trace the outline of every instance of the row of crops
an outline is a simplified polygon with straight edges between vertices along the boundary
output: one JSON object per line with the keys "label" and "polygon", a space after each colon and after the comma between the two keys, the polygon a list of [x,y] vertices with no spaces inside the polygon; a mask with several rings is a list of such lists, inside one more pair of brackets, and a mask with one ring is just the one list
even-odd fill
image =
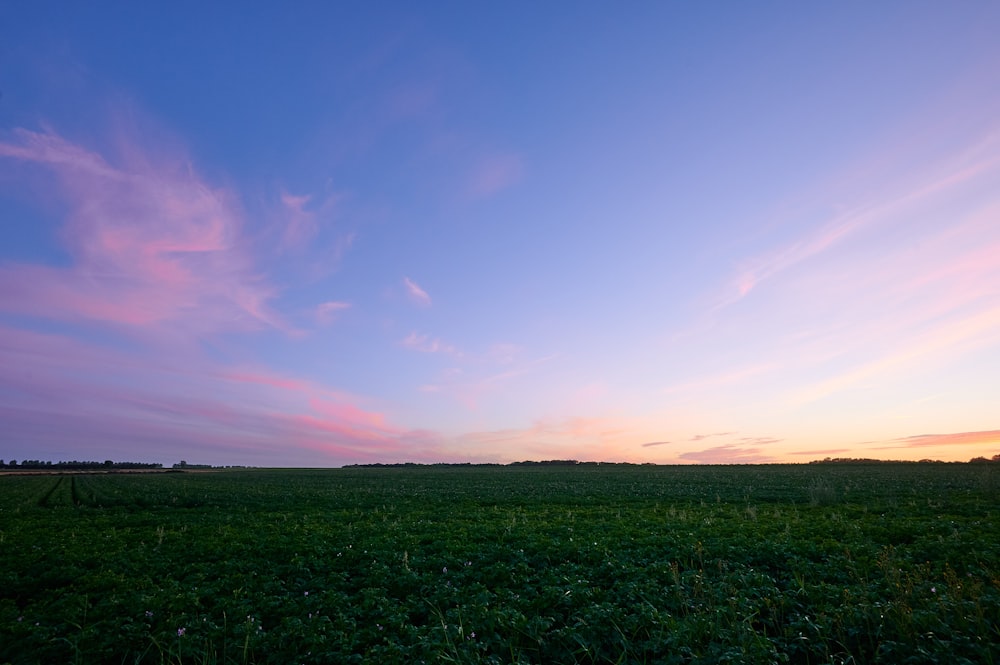
{"label": "row of crops", "polygon": [[0,663],[769,663],[992,663],[1000,660],[1000,474],[993,465],[843,465],[839,466],[466,468],[433,467],[323,470],[248,470],[202,473],[0,476]]}

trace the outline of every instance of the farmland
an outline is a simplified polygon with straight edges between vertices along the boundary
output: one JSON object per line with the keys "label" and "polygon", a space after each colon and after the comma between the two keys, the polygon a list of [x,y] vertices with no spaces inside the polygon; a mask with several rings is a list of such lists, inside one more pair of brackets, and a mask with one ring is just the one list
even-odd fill
{"label": "farmland", "polygon": [[709,467],[612,466],[359,468],[327,470],[253,470],[151,474],[13,475],[0,477],[0,663],[756,663],[999,663],[1000,651],[1000,465],[944,464],[836,465]]}

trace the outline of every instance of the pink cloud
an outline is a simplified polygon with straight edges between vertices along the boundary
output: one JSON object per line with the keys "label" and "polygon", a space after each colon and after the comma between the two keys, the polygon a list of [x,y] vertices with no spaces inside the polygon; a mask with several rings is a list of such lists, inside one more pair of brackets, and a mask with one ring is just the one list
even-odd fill
{"label": "pink cloud", "polygon": [[244,370],[227,370],[218,372],[219,378],[240,383],[261,385],[288,391],[307,392],[315,390],[315,386],[307,381],[283,376]]}
{"label": "pink cloud", "polygon": [[869,361],[857,365],[849,370],[797,390],[792,396],[792,403],[797,404],[809,403],[867,382],[882,380],[890,376],[926,370],[934,364],[977,348],[995,345],[1000,338],[1000,305],[959,318],[953,317],[934,322],[926,331],[902,340],[896,340],[894,348]]}
{"label": "pink cloud", "polygon": [[422,306],[429,306],[431,303],[431,298],[425,290],[407,277],[404,277],[403,282],[405,288],[411,300],[415,303]]}
{"label": "pink cloud", "polygon": [[779,443],[783,441],[783,439],[781,439],[770,437],[742,437],[739,442],[747,443],[751,443],[759,445],[774,443]]}
{"label": "pink cloud", "polygon": [[520,180],[523,172],[522,160],[517,155],[509,154],[500,154],[488,157],[482,160],[474,171],[467,187],[470,196],[477,199],[490,197],[511,186]]}
{"label": "pink cloud", "polygon": [[55,175],[59,192],[68,204],[68,216],[61,235],[73,260],[68,267],[10,264],[0,267],[0,311],[67,321],[79,320],[135,327],[157,327],[196,335],[223,331],[267,327],[288,329],[268,305],[276,293],[253,269],[252,261],[240,239],[242,220],[233,194],[200,181],[188,164],[155,159],[136,146],[129,146],[120,165],[112,164],[103,156],[75,145],[55,134],[15,130],[12,142],[0,142],[0,153],[8,164],[37,164]]}
{"label": "pink cloud", "polygon": [[258,369],[231,370],[203,359],[183,356],[153,360],[141,351],[107,348],[59,335],[0,327],[0,418],[4,423],[0,440],[7,452],[22,458],[46,453],[67,459],[93,456],[168,461],[182,458],[219,464],[240,463],[319,466],[368,461],[394,461],[402,457],[431,459],[438,455],[439,440],[431,433],[408,430],[391,424],[384,413],[364,407],[360,398],[315,383]]}
{"label": "pink cloud", "polygon": [[900,444],[886,448],[968,445],[1000,444],[1000,430],[992,430],[990,431],[983,431],[937,434],[929,434],[910,436],[895,440]]}
{"label": "pink cloud", "polygon": [[350,303],[338,301],[329,301],[320,304],[316,307],[315,314],[317,320],[320,324],[329,325],[333,320],[336,314],[351,307]]}
{"label": "pink cloud", "polygon": [[697,435],[693,436],[689,441],[700,441],[708,438],[717,437],[723,437],[732,435],[737,433],[735,432],[724,432],[720,433],[716,433]]}
{"label": "pink cloud", "polygon": [[315,214],[305,209],[311,200],[311,196],[296,196],[283,192],[280,198],[286,212],[287,220],[281,243],[282,247],[292,247],[297,248],[305,245],[317,234],[317,224]]}
{"label": "pink cloud", "polygon": [[387,120],[398,121],[408,118],[419,117],[435,107],[439,94],[439,84],[432,82],[411,82],[394,88],[386,98],[383,107]]}
{"label": "pink cloud", "polygon": [[384,414],[365,410],[360,408],[353,404],[316,397],[309,399],[309,405],[312,411],[321,417],[345,425],[357,428],[380,432],[387,435],[399,433],[403,430],[388,425]]}
{"label": "pink cloud", "polygon": [[414,330],[405,338],[401,342],[404,347],[425,353],[442,353],[459,358],[463,356],[462,352],[452,345],[443,342],[438,338],[431,339],[428,335],[418,333]]}
{"label": "pink cloud", "polygon": [[977,180],[994,175],[1000,163],[997,150],[1000,134],[995,133],[965,151],[942,159],[909,182],[901,183],[883,182],[878,194],[866,194],[858,197],[858,203],[834,216],[818,227],[790,242],[750,259],[730,282],[729,293],[716,304],[717,308],[729,305],[745,297],[760,284],[802,263],[827,252],[848,239],[872,228],[884,227],[897,222],[901,217],[938,203],[944,198],[961,195],[965,186],[974,185]]}
{"label": "pink cloud", "polygon": [[283,190],[279,197],[280,205],[277,212],[272,211],[269,216],[276,218],[274,231],[278,237],[277,248],[281,253],[293,253],[300,268],[304,267],[316,275],[326,275],[336,266],[353,242],[355,234],[351,232],[341,232],[335,237],[331,237],[332,224],[340,204],[348,198],[347,194],[340,192],[331,192],[322,197],[310,195],[295,195]]}
{"label": "pink cloud", "polygon": [[[877,198],[866,192],[873,202],[838,216],[836,220],[760,257],[747,283],[761,284],[773,278],[753,302],[728,310],[702,331],[715,334],[724,328],[729,341],[739,344],[739,337],[727,331],[743,330],[742,337],[760,342],[753,353],[733,353],[772,370],[758,382],[762,390],[777,389],[786,394],[785,408],[797,409],[820,400],[848,398],[854,391],[869,390],[890,401],[900,381],[945,381],[956,364],[989,353],[1000,341],[1000,316],[996,286],[1000,277],[1000,212],[992,184],[1000,174],[999,143],[992,143],[992,154],[959,155],[949,162],[939,161],[918,179],[893,184],[893,195]],[[684,385],[684,393],[713,385],[707,380]]]}
{"label": "pink cloud", "polygon": [[514,363],[522,352],[522,348],[516,344],[508,343],[496,343],[491,345],[486,353],[486,360],[502,365],[506,365]]}
{"label": "pink cloud", "polygon": [[[60,238],[70,259],[62,266],[19,263],[0,264],[0,313],[22,326],[0,325],[0,443],[7,454],[22,457],[178,460],[269,465],[333,465],[350,462],[435,458],[439,440],[433,433],[397,428],[383,411],[370,408],[359,398],[310,381],[257,368],[232,367],[202,351],[201,341],[226,334],[271,329],[293,332],[271,308],[277,294],[255,265],[241,207],[232,191],[211,186],[197,175],[187,159],[162,157],[171,150],[122,137],[115,158],[76,145],[51,132],[16,131],[0,142],[0,172],[6,181],[26,180],[28,191],[42,191],[65,202]],[[284,195],[282,203],[292,220],[285,237],[291,242],[305,242],[311,233],[307,198]],[[330,300],[315,307],[315,316],[323,322],[350,305]],[[57,333],[31,330],[40,320],[55,321]]]}
{"label": "pink cloud", "polygon": [[686,461],[691,461],[702,464],[753,464],[766,463],[775,461],[774,457],[763,454],[761,449],[740,447],[732,444],[727,444],[698,451],[691,451],[680,454],[679,459]]}

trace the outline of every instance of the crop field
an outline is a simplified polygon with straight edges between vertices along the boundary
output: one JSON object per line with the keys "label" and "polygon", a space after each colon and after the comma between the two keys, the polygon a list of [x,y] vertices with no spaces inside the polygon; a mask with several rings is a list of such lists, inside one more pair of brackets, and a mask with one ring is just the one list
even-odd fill
{"label": "crop field", "polygon": [[690,467],[583,465],[568,467],[433,467],[314,470],[250,470],[147,474],[0,476],[0,663],[805,663],[1000,663],[1000,464],[822,464],[794,466]]}

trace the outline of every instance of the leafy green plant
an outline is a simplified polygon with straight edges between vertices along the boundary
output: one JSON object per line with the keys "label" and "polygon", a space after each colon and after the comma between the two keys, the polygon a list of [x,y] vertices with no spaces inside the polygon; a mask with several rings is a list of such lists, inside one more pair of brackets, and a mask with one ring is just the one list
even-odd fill
{"label": "leafy green plant", "polygon": [[772,662],[805,663],[999,662],[1000,651],[1000,525],[996,490],[966,465],[671,467],[634,466],[406,468],[11,477],[0,478],[0,662],[18,663],[365,663],[715,663]]}

